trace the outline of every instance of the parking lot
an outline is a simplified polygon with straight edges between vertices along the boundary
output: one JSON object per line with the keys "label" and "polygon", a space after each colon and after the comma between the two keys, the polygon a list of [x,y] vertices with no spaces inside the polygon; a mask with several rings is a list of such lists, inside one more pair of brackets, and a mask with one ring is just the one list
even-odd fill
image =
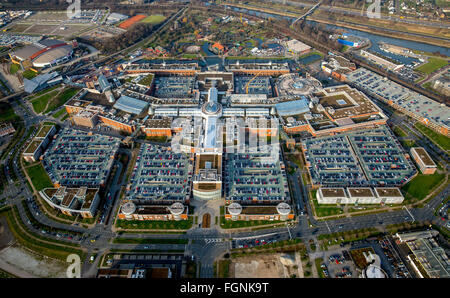
{"label": "parking lot", "polygon": [[411,161],[406,159],[405,153],[398,142],[386,126],[380,128],[317,138],[310,138],[302,140],[303,145],[313,184],[327,186],[375,186],[379,185],[388,186],[400,186],[407,182],[417,172]]}
{"label": "parking lot", "polygon": [[407,111],[413,117],[421,120],[425,118],[429,121],[428,125],[438,125],[442,127],[447,126],[448,118],[448,107],[441,106],[439,102],[432,100],[425,96],[400,85],[390,80],[384,80],[386,78],[364,68],[360,68],[348,74],[347,78],[349,82],[373,96],[380,97],[385,101],[389,101],[389,104],[396,105],[400,108]]}
{"label": "parking lot", "polygon": [[279,241],[286,240],[284,236],[278,235],[271,235],[269,236],[265,236],[258,238],[246,239],[232,240],[231,247],[232,245],[232,249],[247,248],[248,248],[275,243]]}
{"label": "parking lot", "polygon": [[195,78],[186,76],[175,76],[171,77],[155,77],[155,87],[154,96],[160,98],[183,98],[192,96],[194,86]]}
{"label": "parking lot", "polygon": [[58,137],[50,146],[44,155],[43,164],[51,180],[65,186],[98,186],[106,182],[114,160],[114,157],[119,147],[119,139],[109,136],[90,134],[80,130],[73,130],[67,128],[60,132]]}
{"label": "parking lot", "polygon": [[126,193],[128,199],[149,202],[157,200],[162,200],[168,204],[175,202],[183,202],[190,193],[189,183],[192,172],[192,165],[187,155],[180,153],[175,153],[168,151],[166,147],[149,144],[143,144],[138,155],[131,177],[131,185],[130,190]]}
{"label": "parking lot", "polygon": [[321,265],[325,277],[334,278],[358,278],[358,273],[354,264],[346,248],[338,248],[333,250],[327,251],[324,254],[323,261]]}
{"label": "parking lot", "polygon": [[272,203],[283,202],[290,199],[286,173],[284,167],[281,157],[275,163],[269,153],[235,154],[230,153],[226,155],[225,172],[226,170],[225,190],[228,200],[236,201],[240,203],[267,202]]}

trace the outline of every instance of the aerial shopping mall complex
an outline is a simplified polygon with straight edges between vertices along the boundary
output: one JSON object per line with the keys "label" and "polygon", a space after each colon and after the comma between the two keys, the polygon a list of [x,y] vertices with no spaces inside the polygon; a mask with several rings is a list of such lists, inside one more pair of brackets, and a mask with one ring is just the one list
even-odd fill
{"label": "aerial shopping mall complex", "polygon": [[[222,200],[226,220],[285,220],[294,218],[292,194],[287,175],[286,157],[279,143],[281,139],[293,140],[295,136],[302,135],[300,150],[319,204],[362,204],[401,203],[404,199],[399,189],[419,173],[413,161],[418,159],[404,150],[386,124],[388,118],[366,93],[344,83],[324,88],[318,80],[307,74],[301,76],[285,62],[228,62],[222,70],[203,69],[196,63],[123,63],[110,71],[115,74],[70,78],[70,83],[85,86],[64,105],[70,120],[76,130],[67,128],[43,145],[48,148],[46,152],[31,150],[24,158],[41,159],[56,189],[43,191],[41,195],[54,207],[69,212],[77,212],[89,216],[95,213],[95,199],[85,203],[85,194],[91,189],[104,189],[120,144],[120,138],[95,135],[95,129],[106,128],[133,137],[139,134],[149,139],[164,138],[166,142],[141,143],[132,162],[129,178],[119,209],[118,219],[147,220],[187,220],[190,206],[195,201]],[[72,192],[71,198],[63,198]]]}

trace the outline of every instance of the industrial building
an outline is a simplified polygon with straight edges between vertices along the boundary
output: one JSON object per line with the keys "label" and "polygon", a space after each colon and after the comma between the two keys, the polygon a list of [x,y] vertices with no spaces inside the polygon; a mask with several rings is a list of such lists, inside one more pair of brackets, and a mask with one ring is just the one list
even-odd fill
{"label": "industrial building", "polygon": [[404,64],[396,63],[393,62],[385,58],[379,56],[375,54],[364,50],[360,50],[360,55],[369,61],[376,64],[381,66],[386,69],[394,72],[397,71],[401,70],[404,66]]}
{"label": "industrial building", "polygon": [[84,218],[90,218],[94,217],[100,200],[98,193],[99,189],[95,188],[79,187],[81,188],[70,188],[63,186],[58,188],[46,188],[39,192],[40,195],[52,208],[60,210],[64,214],[71,216],[80,215]]}
{"label": "industrial building", "polygon": [[311,49],[311,47],[295,39],[293,39],[288,41],[287,41],[285,45],[286,49],[290,52],[301,56],[302,55],[309,53]]}
{"label": "industrial building", "polygon": [[124,70],[126,74],[133,74],[152,73],[162,75],[174,74],[186,76],[194,76],[197,72],[201,72],[198,63],[193,62],[187,63],[170,63],[164,62],[162,63],[146,63],[124,64]]}
{"label": "industrial building", "polygon": [[225,219],[234,221],[238,220],[245,221],[254,220],[277,221],[283,220],[282,221],[294,219],[294,214],[289,204],[283,202],[276,205],[260,205],[256,206],[248,205],[242,205],[238,203],[232,203],[226,207]]}
{"label": "industrial building", "polygon": [[110,14],[109,15],[107,18],[106,23],[111,24],[117,23],[125,20],[129,18],[129,17],[123,14],[118,13],[114,12]]}
{"label": "industrial building", "polygon": [[29,144],[24,151],[22,155],[25,161],[30,162],[34,162],[38,160],[51,140],[52,136],[56,134],[56,129],[54,125],[43,125],[40,129],[36,135]]}
{"label": "industrial building", "polygon": [[160,221],[175,220],[188,220],[188,207],[179,202],[174,203],[171,205],[155,205],[143,203],[140,203],[126,200],[121,206],[118,216],[119,219],[134,220],[156,220]]}
{"label": "industrial building", "polygon": [[422,278],[450,278],[450,261],[445,251],[434,238],[440,233],[434,230],[427,230],[425,231],[421,231],[397,234],[396,235],[400,242],[406,244],[410,251],[407,257],[418,276]]}
{"label": "industrial building", "polygon": [[322,70],[328,75],[339,81],[345,82],[347,78],[347,74],[357,69],[355,63],[351,62],[347,59],[341,56],[334,56],[330,56],[327,61],[322,61],[321,66]]}
{"label": "industrial building", "polygon": [[271,62],[273,61],[265,62],[247,62],[243,63],[236,59],[236,62],[232,64],[230,60],[225,66],[225,68],[228,72],[232,72],[235,76],[236,75],[240,74],[245,75],[251,74],[252,75],[260,75],[269,76],[286,74],[290,72],[289,66],[287,62]]}
{"label": "industrial building", "polygon": [[[291,101],[276,104],[277,112],[280,106],[282,113],[278,112],[281,117],[281,121],[285,132],[290,133],[298,133],[302,131],[308,132],[313,136],[331,135],[342,132],[363,128],[372,128],[386,124],[387,118],[379,107],[374,104],[370,99],[361,92],[346,85],[341,85],[326,88],[311,94],[309,97],[303,96],[298,105]],[[287,107],[282,108],[283,104]]]}
{"label": "industrial building", "polygon": [[319,204],[399,204],[403,202],[404,198],[399,188],[391,187],[390,188],[382,187],[368,188],[370,187],[362,188],[328,188],[320,187],[316,193],[316,198]]}
{"label": "industrial building", "polygon": [[419,167],[420,171],[424,174],[428,175],[430,174],[434,174],[437,168],[436,164],[434,162],[432,159],[423,147],[413,147],[415,148],[411,148],[411,155]]}
{"label": "industrial building", "polygon": [[7,135],[15,133],[16,130],[15,129],[11,123],[6,123],[8,124],[2,123],[0,125],[0,137],[3,137]]}

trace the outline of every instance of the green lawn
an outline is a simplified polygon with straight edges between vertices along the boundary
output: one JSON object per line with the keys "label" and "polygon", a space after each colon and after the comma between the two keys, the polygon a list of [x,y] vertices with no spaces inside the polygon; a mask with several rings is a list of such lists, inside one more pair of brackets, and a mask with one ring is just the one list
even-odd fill
{"label": "green lawn", "polygon": [[231,260],[219,260],[218,263],[218,278],[229,278],[229,268],[231,264]]}
{"label": "green lawn", "polygon": [[407,135],[400,127],[396,126],[393,130],[396,135],[400,137],[407,137]]}
{"label": "green lawn", "polygon": [[57,119],[61,117],[62,115],[66,113],[66,109],[64,108],[61,109],[57,112],[53,114],[53,117]]}
{"label": "green lawn", "polygon": [[20,66],[18,64],[12,63],[10,66],[10,72],[11,74],[15,74],[20,70]]}
{"label": "green lawn", "polygon": [[38,74],[32,70],[30,69],[27,70],[22,73],[24,78],[31,79],[37,76]]}
{"label": "green lawn", "polygon": [[183,54],[182,53],[181,58],[188,59],[195,59],[197,58],[197,54]]}
{"label": "green lawn", "polygon": [[417,122],[415,125],[415,127],[429,138],[440,146],[447,152],[450,148],[450,138],[441,134],[438,133],[422,124]]}
{"label": "green lawn", "polygon": [[151,221],[127,220],[117,220],[116,227],[124,229],[152,229],[175,230],[185,230],[191,228],[193,220],[190,216],[188,220],[172,221],[159,221],[155,220]]}
{"label": "green lawn", "polygon": [[26,99],[30,101],[38,97],[51,91],[55,90],[55,89],[60,87],[60,85],[57,85],[50,87],[33,94],[34,95],[29,97]]}
{"label": "green lawn", "polygon": [[138,82],[139,84],[147,86],[150,86],[153,80],[154,76],[153,74],[149,74]]}
{"label": "green lawn", "polygon": [[282,221],[276,220],[271,221],[267,220],[251,220],[247,221],[243,220],[237,220],[235,221],[231,220],[227,220],[226,221],[224,217],[221,217],[221,228],[226,229],[240,228],[257,226],[282,223],[280,222]]}
{"label": "green lawn", "polygon": [[320,279],[321,278],[325,278],[325,276],[323,272],[323,268],[322,270],[321,265],[323,263],[323,259],[321,258],[317,258],[316,260],[315,258],[315,262],[316,268]]}
{"label": "green lawn", "polygon": [[315,212],[317,216],[322,217],[326,216],[339,215],[343,213],[341,209],[341,207],[337,207],[336,205],[324,204],[318,204],[317,199],[314,198],[313,200],[314,204]]}
{"label": "green lawn", "polygon": [[400,142],[405,149],[407,150],[411,149],[411,148],[416,146],[415,141],[410,139],[403,139],[405,140],[400,140]]}
{"label": "green lawn", "polygon": [[318,202],[316,196],[317,190],[311,190],[311,192],[312,202],[313,202],[316,215],[320,217],[326,216],[339,215],[343,213],[341,208],[336,205],[326,204],[318,204]]}
{"label": "green lawn", "polygon": [[427,63],[416,68],[416,70],[426,74],[429,74],[447,65],[448,63],[446,60],[438,58],[437,58],[432,57],[428,58],[428,63]]}
{"label": "green lawn", "polygon": [[450,2],[447,0],[435,0],[436,5],[437,5],[442,8],[449,8],[450,6]]}
{"label": "green lawn", "polygon": [[58,90],[54,90],[54,91],[48,93],[37,98],[32,100],[31,102],[34,110],[37,114],[41,113],[45,110],[47,105],[50,100],[58,94]]}
{"label": "green lawn", "polygon": [[49,188],[53,187],[53,185],[44,168],[41,163],[37,164],[37,165],[26,168],[26,171],[30,178],[34,187],[37,191],[39,191],[45,188]]}
{"label": "green lawn", "polygon": [[165,16],[161,15],[151,15],[140,21],[144,23],[149,23],[154,25],[157,24],[162,23],[166,18]]}
{"label": "green lawn", "polygon": [[53,111],[57,109],[63,105],[79,91],[79,89],[73,88],[67,88],[61,92],[56,98],[52,100],[45,112],[46,113]]}
{"label": "green lawn", "polygon": [[423,199],[429,194],[431,190],[439,184],[445,178],[445,174],[440,174],[436,172],[435,174],[429,175],[418,174],[415,178],[406,184],[402,189],[410,195],[414,197],[419,199]]}

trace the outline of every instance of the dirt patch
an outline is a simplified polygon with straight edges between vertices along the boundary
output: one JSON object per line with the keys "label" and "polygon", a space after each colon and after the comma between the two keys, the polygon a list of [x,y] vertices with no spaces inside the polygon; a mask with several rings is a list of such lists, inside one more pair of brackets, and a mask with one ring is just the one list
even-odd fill
{"label": "dirt patch", "polygon": [[207,213],[203,215],[202,224],[202,228],[210,228],[211,215],[208,213]]}
{"label": "dirt patch", "polygon": [[48,278],[65,278],[68,264],[55,260],[43,257],[32,253],[20,247],[19,245],[15,244],[15,245],[8,247],[4,249],[0,252],[0,260],[16,268],[21,271],[24,271],[34,276]]}
{"label": "dirt patch", "polygon": [[368,248],[362,248],[358,249],[350,250],[350,254],[357,268],[362,269],[366,268],[368,265],[367,261],[364,255],[364,253],[368,254],[369,252],[373,254],[375,254],[374,250],[370,247],[366,247]]}
{"label": "dirt patch", "polygon": [[[276,253],[278,254],[261,254],[250,256],[240,257],[232,260],[230,267],[230,278],[286,278],[295,274],[298,278],[299,274],[298,268],[301,266],[294,254],[290,255]],[[292,260],[287,262],[286,257]],[[280,258],[286,258],[282,261]]]}
{"label": "dirt patch", "polygon": [[6,219],[3,215],[1,218],[0,216],[0,251],[11,244],[14,240],[14,237],[9,229]]}

